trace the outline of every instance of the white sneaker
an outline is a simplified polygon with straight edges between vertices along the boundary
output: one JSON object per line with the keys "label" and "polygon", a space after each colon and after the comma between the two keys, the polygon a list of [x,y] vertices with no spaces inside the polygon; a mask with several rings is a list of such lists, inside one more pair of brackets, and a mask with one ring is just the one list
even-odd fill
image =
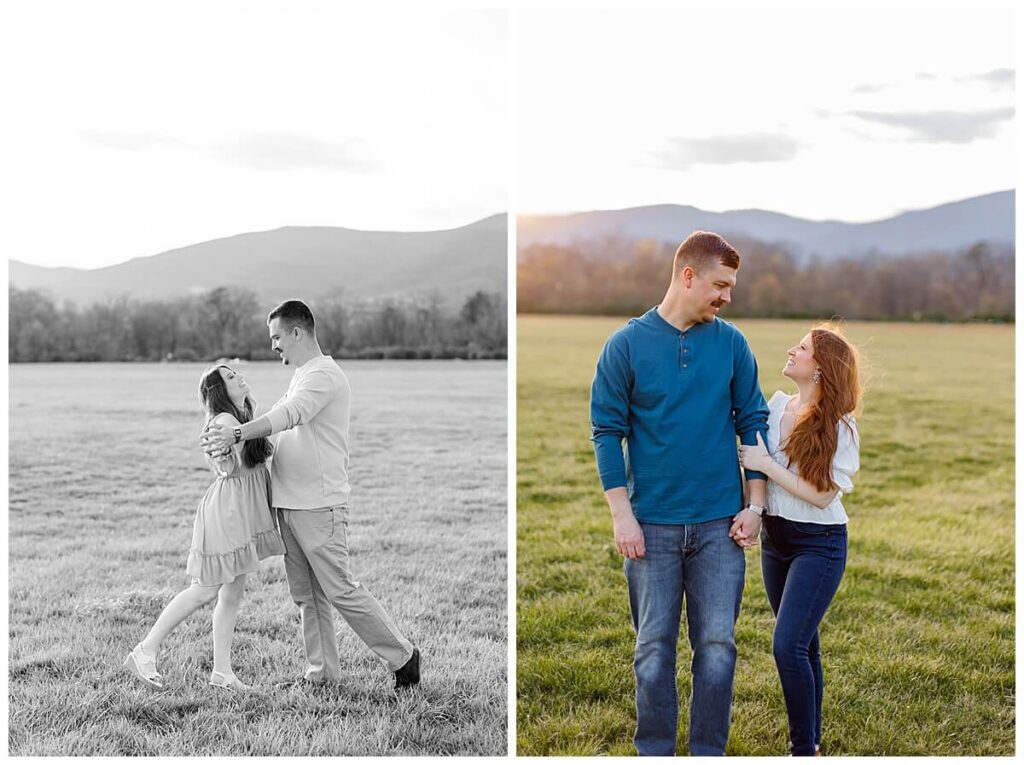
{"label": "white sneaker", "polygon": [[123,664],[135,677],[151,687],[163,689],[162,678],[156,668],[156,656],[152,656],[143,652],[140,642],[128,655]]}

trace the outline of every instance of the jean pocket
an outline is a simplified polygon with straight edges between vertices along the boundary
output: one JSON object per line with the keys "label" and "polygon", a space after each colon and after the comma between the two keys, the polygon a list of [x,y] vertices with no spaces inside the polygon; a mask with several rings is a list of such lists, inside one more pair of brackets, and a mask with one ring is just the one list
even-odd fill
{"label": "jean pocket", "polygon": [[809,522],[789,521],[788,522],[793,531],[799,535],[816,537],[827,536],[833,530],[833,526],[825,524],[818,524]]}
{"label": "jean pocket", "polygon": [[350,509],[348,505],[338,505],[330,508],[332,515],[335,519],[335,524],[340,524],[347,525],[349,518]]}

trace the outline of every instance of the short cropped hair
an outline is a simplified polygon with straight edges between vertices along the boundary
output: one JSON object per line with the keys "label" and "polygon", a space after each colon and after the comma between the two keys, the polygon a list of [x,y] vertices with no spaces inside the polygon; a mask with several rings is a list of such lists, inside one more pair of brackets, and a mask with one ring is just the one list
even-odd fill
{"label": "short cropped hair", "polygon": [[315,322],[312,312],[304,302],[296,299],[291,299],[283,302],[277,306],[268,314],[267,321],[268,326],[272,320],[276,318],[289,328],[297,326],[310,333],[315,333]]}
{"label": "short cropped hair", "polygon": [[673,266],[673,274],[678,273],[684,266],[689,265],[699,273],[705,269],[720,264],[732,269],[738,269],[740,265],[740,253],[722,237],[715,233],[697,230],[693,232],[681,243],[674,257]]}

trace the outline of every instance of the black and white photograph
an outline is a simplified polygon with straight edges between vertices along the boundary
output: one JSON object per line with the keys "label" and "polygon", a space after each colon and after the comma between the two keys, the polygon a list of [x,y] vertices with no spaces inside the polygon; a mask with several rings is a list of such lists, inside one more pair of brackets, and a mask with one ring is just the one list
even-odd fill
{"label": "black and white photograph", "polygon": [[21,2],[5,8],[2,37],[6,123],[3,244],[9,259],[8,747],[10,756],[123,756],[506,755],[508,751],[508,13],[500,8],[361,9],[319,2],[132,3]]}

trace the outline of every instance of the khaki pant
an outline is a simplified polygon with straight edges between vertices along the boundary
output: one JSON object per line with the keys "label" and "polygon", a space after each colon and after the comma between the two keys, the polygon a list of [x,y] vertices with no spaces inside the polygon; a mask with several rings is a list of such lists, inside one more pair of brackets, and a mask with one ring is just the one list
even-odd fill
{"label": "khaki pant", "polygon": [[399,669],[411,658],[413,646],[399,631],[390,617],[365,587],[353,578],[349,565],[347,534],[348,506],[314,510],[296,510],[277,508],[280,530],[284,541],[286,573],[291,597],[300,609],[305,652],[308,663],[306,679],[340,681],[340,669],[332,606],[338,610],[355,633],[378,655],[385,660],[392,671]]}

